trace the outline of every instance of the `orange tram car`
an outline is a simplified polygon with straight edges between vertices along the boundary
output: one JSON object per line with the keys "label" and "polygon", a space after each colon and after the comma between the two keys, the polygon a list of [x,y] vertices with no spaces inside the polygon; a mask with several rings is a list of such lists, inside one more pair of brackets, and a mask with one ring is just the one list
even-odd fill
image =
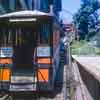
{"label": "orange tram car", "polygon": [[55,79],[57,71],[59,67],[60,57],[59,53],[60,49],[60,42],[61,28],[59,23],[55,17],[49,13],[46,13],[35,10],[31,11],[29,10],[25,10],[23,11],[19,11],[0,15],[0,91],[11,92],[22,92],[45,91],[52,91],[54,88]]}

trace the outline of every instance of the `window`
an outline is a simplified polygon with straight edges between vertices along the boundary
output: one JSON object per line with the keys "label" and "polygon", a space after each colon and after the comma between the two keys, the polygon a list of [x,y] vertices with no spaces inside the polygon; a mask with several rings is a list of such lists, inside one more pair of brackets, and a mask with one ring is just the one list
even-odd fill
{"label": "window", "polygon": [[13,38],[12,39],[13,35],[14,34],[12,34],[10,29],[9,28],[1,27],[0,32],[1,36],[0,34],[0,46],[8,46],[12,44]]}
{"label": "window", "polygon": [[50,44],[50,24],[40,24],[40,32],[39,30],[40,36],[40,43],[46,44]]}

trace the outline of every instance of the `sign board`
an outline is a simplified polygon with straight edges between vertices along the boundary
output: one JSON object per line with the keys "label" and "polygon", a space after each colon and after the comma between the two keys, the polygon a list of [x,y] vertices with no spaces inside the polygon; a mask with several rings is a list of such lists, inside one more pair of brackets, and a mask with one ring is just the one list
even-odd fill
{"label": "sign board", "polygon": [[11,47],[1,47],[0,50],[0,57],[12,57],[13,55],[13,48]]}
{"label": "sign board", "polygon": [[49,57],[50,55],[50,47],[37,47],[37,56],[40,57]]}

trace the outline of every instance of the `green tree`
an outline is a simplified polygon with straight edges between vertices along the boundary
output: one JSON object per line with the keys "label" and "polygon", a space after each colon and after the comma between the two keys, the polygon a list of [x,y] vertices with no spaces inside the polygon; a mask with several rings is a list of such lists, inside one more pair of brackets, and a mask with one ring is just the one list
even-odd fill
{"label": "green tree", "polygon": [[98,16],[96,11],[100,8],[100,2],[96,0],[81,0],[81,7],[75,15],[74,17],[74,21],[78,28],[79,36],[81,40],[82,38],[82,40],[86,38],[86,35],[89,39],[89,36],[93,35],[93,32],[94,34],[96,30],[95,26],[95,22],[98,20]]}

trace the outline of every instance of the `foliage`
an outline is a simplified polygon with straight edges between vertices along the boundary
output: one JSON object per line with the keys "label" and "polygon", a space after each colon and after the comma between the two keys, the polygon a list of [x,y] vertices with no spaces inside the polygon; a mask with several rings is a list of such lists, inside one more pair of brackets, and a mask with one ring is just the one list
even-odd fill
{"label": "foliage", "polygon": [[91,45],[92,46],[89,45],[87,41],[83,40],[79,41],[73,41],[73,42],[71,46],[71,51],[72,55],[85,55],[83,56],[89,55],[93,56],[98,55],[100,55],[100,47],[96,47]]}
{"label": "foliage", "polygon": [[82,47],[82,46],[87,44],[88,43],[84,40],[79,41],[73,40],[72,43],[71,48],[74,49]]}
{"label": "foliage", "polygon": [[98,20],[98,16],[97,11],[100,7],[100,2],[96,0],[81,0],[82,2],[81,7],[78,11],[74,16],[74,22],[76,25],[77,26],[80,39],[85,39],[87,37],[88,38],[92,36],[96,33],[97,29],[96,31],[96,21]]}

